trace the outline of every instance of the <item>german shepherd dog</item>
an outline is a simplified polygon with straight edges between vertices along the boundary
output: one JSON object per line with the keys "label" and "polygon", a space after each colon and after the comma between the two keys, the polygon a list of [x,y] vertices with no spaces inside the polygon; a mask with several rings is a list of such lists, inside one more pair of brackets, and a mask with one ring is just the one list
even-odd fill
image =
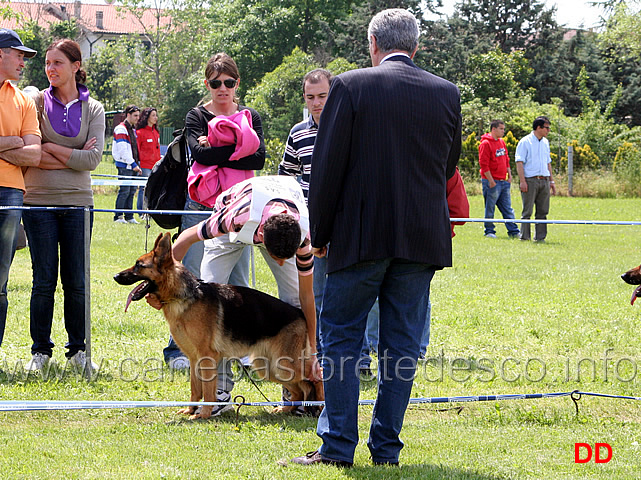
{"label": "german shepherd dog", "polygon": [[631,299],[631,305],[633,305],[637,297],[641,297],[641,266],[636,266],[638,267],[633,268],[620,276],[626,283],[633,285],[639,285],[633,292]]}
{"label": "german shepherd dog", "polygon": [[[261,377],[284,385],[291,393],[292,401],[324,400],[322,382],[313,383],[308,380],[313,365],[307,333],[307,325],[302,311],[278,299],[254,289],[223,284],[207,283],[197,279],[180,263],[173,258],[170,233],[158,236],[153,250],[137,259],[134,266],[115,275],[114,280],[123,286],[141,282],[130,293],[127,302],[140,300],[148,293],[156,294],[162,305],[162,310],[174,340],[190,360],[191,402],[216,402],[216,367],[223,358],[240,358],[249,354],[255,370]],[[206,405],[196,414],[197,406],[182,409],[178,412],[191,415],[190,419],[209,418],[213,407]],[[291,412],[296,407],[285,406],[275,409],[276,412]]]}

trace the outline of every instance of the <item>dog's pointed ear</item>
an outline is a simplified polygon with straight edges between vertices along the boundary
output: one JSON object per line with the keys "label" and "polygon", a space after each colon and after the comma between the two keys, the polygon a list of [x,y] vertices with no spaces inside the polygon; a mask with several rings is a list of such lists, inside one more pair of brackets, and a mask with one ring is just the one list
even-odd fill
{"label": "dog's pointed ear", "polygon": [[170,233],[166,233],[163,235],[162,233],[158,238],[154,250],[155,255],[158,259],[160,264],[167,262],[173,263],[172,246]]}
{"label": "dog's pointed ear", "polygon": [[164,234],[160,233],[155,241],[154,248],[155,249],[157,248],[159,243],[161,240]]}

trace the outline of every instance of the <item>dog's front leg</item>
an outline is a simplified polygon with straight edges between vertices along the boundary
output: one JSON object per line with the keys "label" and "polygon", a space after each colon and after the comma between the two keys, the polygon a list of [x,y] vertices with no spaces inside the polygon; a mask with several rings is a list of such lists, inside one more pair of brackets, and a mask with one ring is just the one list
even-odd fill
{"label": "dog's front leg", "polygon": [[[216,392],[217,376],[217,368],[220,359],[215,357],[210,351],[206,354],[201,356],[198,360],[194,369],[197,373],[198,386],[199,392],[205,402],[217,402]],[[209,405],[204,405],[201,409],[200,413],[192,415],[190,419],[197,419],[199,418],[206,419],[210,418],[213,406]],[[193,382],[192,384],[192,393],[193,391]]]}
{"label": "dog's front leg", "polygon": [[[202,383],[199,378],[199,373],[198,375],[197,369],[192,366],[190,369],[190,381],[191,391],[190,402],[197,402],[201,400],[202,396]],[[197,409],[197,406],[189,406],[178,411],[179,414],[193,415]],[[190,365],[194,365],[193,361],[190,357]]]}

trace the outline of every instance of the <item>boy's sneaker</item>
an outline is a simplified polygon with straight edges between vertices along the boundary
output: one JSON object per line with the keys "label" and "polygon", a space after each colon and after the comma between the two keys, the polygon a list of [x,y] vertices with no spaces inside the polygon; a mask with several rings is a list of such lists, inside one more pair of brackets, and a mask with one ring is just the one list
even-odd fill
{"label": "boy's sneaker", "polygon": [[[226,404],[228,405],[218,405],[214,406],[211,415],[213,417],[220,415],[226,411],[233,410],[233,405]],[[231,402],[231,393],[223,390],[217,390],[217,402]]]}
{"label": "boy's sneaker", "polygon": [[[211,413],[211,417],[221,416],[219,415],[234,408],[234,406],[229,404],[225,405],[214,405]],[[217,402],[229,402],[231,399],[231,393],[223,390],[217,390]],[[198,407],[195,412],[196,414],[200,413],[202,407]]]}
{"label": "boy's sneaker", "polygon": [[131,218],[125,221],[128,223],[133,224],[139,224],[139,223],[135,218]]}
{"label": "boy's sneaker", "polygon": [[49,362],[51,358],[50,356],[39,352],[36,352],[32,357],[32,359],[25,365],[25,370],[29,372],[34,372],[42,370]]}
{"label": "boy's sneaker", "polygon": [[[87,362],[86,355],[85,351],[80,350],[74,355],[67,360],[69,364],[76,368],[78,370],[82,372],[84,371]],[[91,368],[92,372],[97,370],[99,366],[92,362],[91,363]]]}
{"label": "boy's sneaker", "polygon": [[189,370],[190,366],[189,359],[185,356],[180,356],[169,359],[168,366],[171,370],[176,370],[180,371]]}
{"label": "boy's sneaker", "polygon": [[487,238],[491,238],[495,239],[497,238],[496,234],[492,233],[486,233],[484,236]]}
{"label": "boy's sneaker", "polygon": [[116,223],[127,223],[127,221],[122,217],[120,217],[116,219],[113,221]]}

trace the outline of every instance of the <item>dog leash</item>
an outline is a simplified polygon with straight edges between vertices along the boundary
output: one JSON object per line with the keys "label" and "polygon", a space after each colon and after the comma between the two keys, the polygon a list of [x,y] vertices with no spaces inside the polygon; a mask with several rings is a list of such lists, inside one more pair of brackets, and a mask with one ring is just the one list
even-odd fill
{"label": "dog leash", "polygon": [[251,372],[247,367],[246,365],[242,364],[242,362],[241,361],[241,365],[245,374],[250,381],[256,388],[262,396],[266,401],[271,403],[271,402],[265,395],[259,387],[252,377]]}

